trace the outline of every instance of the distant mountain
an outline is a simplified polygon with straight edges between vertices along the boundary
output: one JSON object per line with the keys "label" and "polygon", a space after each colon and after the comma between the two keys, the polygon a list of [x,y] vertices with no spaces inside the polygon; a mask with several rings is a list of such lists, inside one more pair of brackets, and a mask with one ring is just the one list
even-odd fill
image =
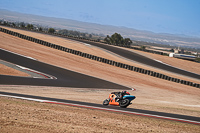
{"label": "distant mountain", "polygon": [[157,43],[170,45],[183,47],[187,47],[196,48],[200,49],[200,38],[190,37],[183,35],[179,35],[160,33],[161,34],[151,32],[149,31],[138,30],[130,28],[124,27],[120,27],[108,25],[103,25],[92,23],[83,22],[74,20],[60,18],[56,18],[41,16],[26,14],[14,12],[6,10],[1,10],[0,8],[0,19],[3,19],[8,21],[23,22],[34,24],[38,24],[42,26],[46,26],[55,28],[59,29],[63,29],[74,30],[82,32],[93,33],[108,35],[110,35],[116,32],[121,34],[123,37],[127,37],[137,41],[143,41]]}

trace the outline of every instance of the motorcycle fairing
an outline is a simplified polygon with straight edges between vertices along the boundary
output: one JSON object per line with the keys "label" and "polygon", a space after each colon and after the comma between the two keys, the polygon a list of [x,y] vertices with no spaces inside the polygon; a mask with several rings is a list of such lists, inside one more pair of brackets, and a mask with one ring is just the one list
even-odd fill
{"label": "motorcycle fairing", "polygon": [[129,101],[131,101],[135,99],[137,97],[130,95],[125,95],[124,94],[123,99],[129,99]]}
{"label": "motorcycle fairing", "polygon": [[109,97],[110,101],[109,102],[110,105],[114,105],[119,106],[119,102],[118,101],[117,103],[115,98],[118,97],[114,94],[110,94]]}

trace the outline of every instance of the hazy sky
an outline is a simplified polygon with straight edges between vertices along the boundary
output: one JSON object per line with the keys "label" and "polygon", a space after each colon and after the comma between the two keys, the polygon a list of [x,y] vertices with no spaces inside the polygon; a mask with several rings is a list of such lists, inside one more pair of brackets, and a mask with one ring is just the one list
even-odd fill
{"label": "hazy sky", "polygon": [[200,0],[38,0],[40,1],[32,0],[0,0],[0,9],[5,9],[18,12],[39,15],[53,17],[70,19],[101,24],[106,25],[123,26],[136,29],[143,30],[147,30],[152,31],[158,33],[164,33],[183,34],[196,36],[200,36]]}

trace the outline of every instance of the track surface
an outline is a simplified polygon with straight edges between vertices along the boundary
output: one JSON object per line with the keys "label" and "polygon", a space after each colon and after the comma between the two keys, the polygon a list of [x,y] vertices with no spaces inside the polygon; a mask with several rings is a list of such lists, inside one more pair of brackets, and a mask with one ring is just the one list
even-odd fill
{"label": "track surface", "polygon": [[82,42],[95,46],[108,50],[121,56],[134,61],[150,66],[164,70],[175,73],[190,77],[198,79],[200,79],[200,75],[190,72],[176,68],[172,66],[167,65],[156,61],[141,55],[131,51],[108,45],[92,42],[82,40],[72,39],[73,40],[79,41]]}
{"label": "track surface", "polygon": [[94,109],[110,111],[114,112],[130,114],[145,116],[159,118],[163,119],[172,120],[189,123],[196,124],[200,125],[200,117],[187,116],[183,115],[167,113],[152,111],[138,109],[128,108],[121,108],[117,106],[104,106],[100,104],[90,103],[75,101],[68,100],[62,99],[53,98],[37,96],[28,95],[12,93],[4,92],[0,92],[1,95],[0,96],[5,96],[9,97],[12,96],[16,96],[13,98],[17,98],[24,99],[28,98],[27,100],[39,101],[40,102],[50,103],[57,104],[66,105],[80,107]]}
{"label": "track surface", "polygon": [[0,75],[0,84],[15,85],[28,85],[47,86],[68,87],[81,88],[93,88],[120,89],[130,89],[130,88],[107,81],[93,77],[89,76],[79,73],[57,67],[34,60],[18,55],[5,51],[0,49],[0,59],[19,65],[25,67],[56,77],[58,79],[40,79],[25,77],[20,77],[10,76]]}

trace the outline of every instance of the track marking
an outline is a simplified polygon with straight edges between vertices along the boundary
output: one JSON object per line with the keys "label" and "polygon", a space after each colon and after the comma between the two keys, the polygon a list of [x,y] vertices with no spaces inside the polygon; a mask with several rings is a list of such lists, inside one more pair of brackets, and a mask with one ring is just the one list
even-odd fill
{"label": "track marking", "polygon": [[195,74],[199,75],[199,74],[189,71],[176,67],[163,62],[159,60],[153,59],[155,61],[163,64],[171,67],[179,69],[183,71],[184,71]]}
{"label": "track marking", "polygon": [[132,91],[136,91],[136,89],[135,88],[131,88]]}
{"label": "track marking", "polygon": [[23,97],[14,96],[10,95],[6,95],[0,94],[0,96],[7,97],[9,97],[19,99],[27,100],[31,101],[44,102],[46,100],[36,99]]}
{"label": "track marking", "polygon": [[[54,79],[58,79],[55,77],[44,73],[31,69],[18,65],[15,65],[18,67],[24,70],[26,70],[40,75],[46,78]],[[37,78],[39,77],[35,77],[33,78]]]}
{"label": "track marking", "polygon": [[92,46],[90,44],[84,43],[83,44],[87,46]]}
{"label": "track marking", "polygon": [[37,59],[27,56],[16,53],[11,51],[0,48],[2,50],[15,54],[29,59],[36,60],[37,60]]}
{"label": "track marking", "polygon": [[[58,79],[55,77],[44,73],[28,68],[18,65],[14,65],[24,70],[29,71],[33,73],[35,73],[44,77],[48,79]],[[11,51],[0,48],[1,50],[6,51],[10,53],[11,53],[24,57],[29,59],[36,60],[36,59],[31,57],[22,55],[14,52],[11,52]],[[39,78],[37,77],[32,77],[35,78]]]}

